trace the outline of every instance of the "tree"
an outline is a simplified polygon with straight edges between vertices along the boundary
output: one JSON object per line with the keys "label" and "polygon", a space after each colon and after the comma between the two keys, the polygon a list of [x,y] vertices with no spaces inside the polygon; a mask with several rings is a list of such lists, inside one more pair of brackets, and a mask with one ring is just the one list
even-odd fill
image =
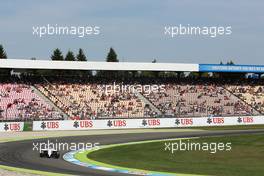
{"label": "tree", "polygon": [[[0,76],[9,76],[10,74],[11,69],[7,68],[8,69],[1,68],[0,71]],[[7,59],[7,55],[2,45],[0,45],[0,59]]]}
{"label": "tree", "polygon": [[[221,77],[221,73],[216,72],[212,72],[212,78],[217,78]],[[224,65],[223,61],[222,61],[218,64],[223,65]]]}
{"label": "tree", "polygon": [[[152,78],[157,77],[155,78],[159,77],[160,73],[160,71],[144,71],[140,74],[144,77]],[[150,62],[152,63],[157,63],[157,60],[155,59]]]}
{"label": "tree", "polygon": [[[122,72],[120,71],[109,71],[99,70],[101,71],[97,71],[97,76],[100,77],[115,77],[113,78],[119,77],[117,76],[122,74]],[[118,58],[117,60],[117,55],[113,48],[111,47],[107,55],[106,62],[119,62]]]}
{"label": "tree", "polygon": [[226,65],[235,65],[233,61],[231,59],[229,62],[228,61]]}
{"label": "tree", "polygon": [[73,52],[72,51],[68,51],[67,55],[66,53],[65,61],[75,61],[75,57]]}
{"label": "tree", "polygon": [[110,48],[110,50],[107,56],[106,61],[109,62],[119,62],[118,58],[117,60],[117,55],[113,48]]}
{"label": "tree", "polygon": [[[54,50],[52,56],[51,55],[51,60],[56,61],[62,61],[64,60],[61,50],[60,52],[60,48],[59,50],[58,48]],[[59,76],[64,75],[64,71],[60,70],[50,70],[46,71],[49,72],[46,74],[50,75]]]}
{"label": "tree", "polygon": [[64,60],[63,56],[61,51],[57,48],[57,50],[56,48],[53,52],[53,55],[51,56],[51,60],[57,60],[61,61]]}
{"label": "tree", "polygon": [[[76,57],[77,59],[77,61],[87,61],[87,59],[82,49],[80,48],[78,53]],[[85,77],[93,75],[92,74],[92,72],[88,70],[87,71],[85,70],[82,70],[78,71],[79,76]]]}
{"label": "tree", "polygon": [[0,45],[0,59],[6,59],[7,57],[6,53],[2,45]]}
{"label": "tree", "polygon": [[[154,77],[159,78],[157,77],[163,76],[163,78],[165,74],[162,74],[162,71],[153,71],[152,73]],[[155,59],[151,62],[153,63],[157,63],[157,60]]]}
{"label": "tree", "polygon": [[[218,73],[220,78],[227,79],[237,79],[235,80],[240,79],[244,79],[246,77],[246,73],[234,72],[235,73],[231,72],[224,72],[222,73]],[[231,60],[229,61],[224,65],[231,66],[235,65],[235,63]]]}
{"label": "tree", "polygon": [[76,58],[77,58],[77,61],[87,61],[86,57],[82,49],[80,48]]}

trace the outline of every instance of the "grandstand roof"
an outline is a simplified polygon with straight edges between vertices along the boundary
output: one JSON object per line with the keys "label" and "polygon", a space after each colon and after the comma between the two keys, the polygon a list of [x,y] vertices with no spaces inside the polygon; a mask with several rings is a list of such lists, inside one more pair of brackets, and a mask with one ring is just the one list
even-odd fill
{"label": "grandstand roof", "polygon": [[0,68],[4,68],[25,69],[55,69],[78,70],[127,70],[150,71],[198,71],[198,64],[193,64],[171,63],[156,63],[122,62],[91,62],[69,61],[61,61],[39,60],[31,60],[11,59],[4,59],[0,61]]}
{"label": "grandstand roof", "polygon": [[117,70],[134,71],[132,70],[139,71],[175,71],[198,72],[233,72],[256,73],[264,73],[264,65],[232,65],[210,64],[198,64],[176,63],[158,63],[124,62],[95,62],[65,61],[61,61],[39,60],[33,60],[11,59],[2,59],[0,62],[0,68],[26,69],[53,69],[76,70]]}

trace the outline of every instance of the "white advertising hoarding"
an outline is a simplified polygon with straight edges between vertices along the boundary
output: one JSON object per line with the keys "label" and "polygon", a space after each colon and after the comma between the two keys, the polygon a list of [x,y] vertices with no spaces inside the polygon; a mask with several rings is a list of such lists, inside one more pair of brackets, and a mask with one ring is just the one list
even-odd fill
{"label": "white advertising hoarding", "polygon": [[98,120],[76,120],[54,121],[33,121],[33,131],[54,130],[79,130],[102,129],[121,129],[144,128],[157,128],[190,127],[213,126],[219,126],[242,125],[249,125],[264,124],[264,116],[245,116],[241,117],[213,117],[207,118],[209,117],[191,118],[163,118],[141,119],[120,119]]}
{"label": "white advertising hoarding", "polygon": [[0,123],[0,132],[12,132],[23,131],[24,126],[24,122],[2,122],[4,123]]}

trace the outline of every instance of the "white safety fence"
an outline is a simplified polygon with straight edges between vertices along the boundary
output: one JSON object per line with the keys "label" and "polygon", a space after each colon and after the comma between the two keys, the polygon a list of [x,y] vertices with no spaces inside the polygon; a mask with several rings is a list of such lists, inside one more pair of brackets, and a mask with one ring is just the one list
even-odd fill
{"label": "white safety fence", "polygon": [[169,128],[186,127],[219,126],[244,125],[249,125],[264,124],[264,116],[245,116],[241,117],[213,117],[207,118],[209,117],[191,118],[163,118],[141,119],[120,119],[98,120],[75,120],[53,121],[33,121],[33,131],[54,130],[78,130],[101,129],[116,129],[149,128]]}

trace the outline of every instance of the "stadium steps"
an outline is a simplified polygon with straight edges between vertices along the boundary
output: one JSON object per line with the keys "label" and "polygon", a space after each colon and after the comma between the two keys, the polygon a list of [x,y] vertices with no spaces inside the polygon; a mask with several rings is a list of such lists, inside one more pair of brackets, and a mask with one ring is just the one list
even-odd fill
{"label": "stadium steps", "polygon": [[262,112],[254,107],[244,100],[235,94],[224,86],[222,86],[223,89],[228,92],[239,100],[241,101],[250,107],[256,112],[259,113],[255,115],[258,115],[262,114]]}
{"label": "stadium steps", "polygon": [[[48,93],[49,93],[49,95],[53,96],[54,99],[57,99],[55,100],[59,102],[64,106],[65,106],[64,102],[63,102],[54,95],[51,91],[46,88],[47,87],[42,86],[43,89]],[[47,83],[47,84],[52,86],[52,85],[43,75],[42,77],[43,81]],[[50,99],[51,102],[53,102],[53,104],[59,108],[55,103],[56,102],[52,101],[49,97],[46,98]],[[68,113],[64,112],[62,112],[68,116],[66,117],[68,117],[72,116]],[[45,97],[45,94],[41,91],[39,91],[43,93],[41,94],[44,94]]]}
{"label": "stadium steps", "polygon": [[[51,101],[51,98],[45,95],[45,91],[47,93],[55,99],[64,106],[66,105],[60,100],[51,92],[49,91],[51,90],[49,90],[45,87],[42,86],[42,87],[44,91],[39,90],[42,94],[48,98],[52,103],[60,109],[61,108],[57,105],[56,104],[52,99]],[[62,112],[64,113],[68,116],[66,117],[70,117],[70,114],[66,113],[67,112]]]}
{"label": "stadium steps", "polygon": [[162,112],[151,102],[144,96],[140,93],[138,92],[135,93],[137,97],[143,101],[144,103],[149,105],[151,109],[158,113],[158,115],[162,115]]}
{"label": "stadium steps", "polygon": [[63,114],[64,118],[70,119],[69,118],[69,116],[58,107],[48,98],[43,94],[41,94],[43,93],[34,86],[31,86],[31,89],[40,97],[48,103],[48,104],[56,109],[56,111],[61,112],[59,113]]}

